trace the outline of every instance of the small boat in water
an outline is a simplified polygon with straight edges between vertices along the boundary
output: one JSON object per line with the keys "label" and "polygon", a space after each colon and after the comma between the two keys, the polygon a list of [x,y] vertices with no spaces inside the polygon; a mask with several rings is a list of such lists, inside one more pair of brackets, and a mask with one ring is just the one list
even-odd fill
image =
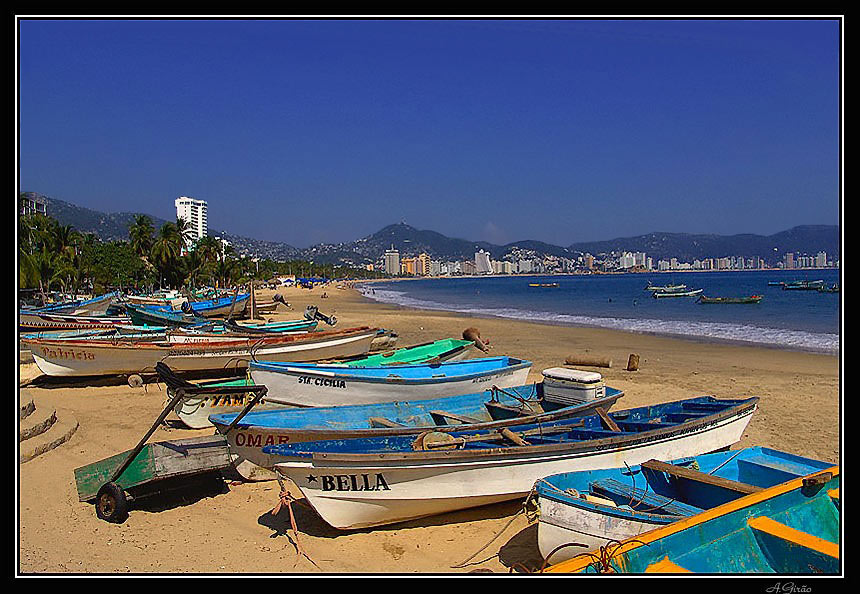
{"label": "small boat in water", "polygon": [[698,289],[694,290],[684,290],[662,291],[657,291],[653,292],[653,297],[656,298],[681,297],[686,297],[698,295],[702,293],[704,289]]}
{"label": "small boat in water", "polygon": [[559,283],[529,283],[530,288],[531,287],[548,288],[552,288],[559,287]]}
{"label": "small boat in water", "polygon": [[839,285],[835,283],[829,287],[822,286],[817,289],[819,293],[839,293],[840,291]]}
{"label": "small boat in water", "polygon": [[[543,478],[536,482],[534,490],[539,511],[538,542],[542,556],[548,563],[559,563],[586,551],[637,536],[652,529],[664,526],[765,488],[829,468],[833,464],[760,447],[752,447],[735,451],[726,451],[664,462],[652,460],[638,465],[622,468],[564,473]],[[574,543],[588,547],[565,546]]]}
{"label": "small boat in water", "polygon": [[703,304],[756,304],[760,303],[763,297],[760,295],[754,295],[746,297],[707,297],[702,294],[697,301]]}
{"label": "small boat in water", "polygon": [[838,465],[761,490],[612,545],[600,551],[587,552],[543,570],[548,573],[662,573],[749,574],[758,573],[791,575],[800,574],[837,574],[841,572],[840,545],[840,474]]}
{"label": "small boat in water", "polygon": [[739,441],[757,406],[758,398],[723,400],[708,396],[673,402],[550,422],[510,426],[506,432],[490,430],[445,432],[430,431],[421,435],[315,441],[264,446],[263,453],[283,458],[274,468],[302,490],[309,503],[329,525],[342,530],[382,525],[524,497],[537,479],[573,469],[588,470],[640,464],[651,459],[672,459],[724,449]]}
{"label": "small boat in water", "polygon": [[823,280],[810,281],[804,280],[798,280],[785,283],[783,283],[782,288],[784,290],[817,290],[825,285]]}
{"label": "small boat in water", "polygon": [[644,290],[650,291],[669,292],[680,292],[684,291],[688,287],[684,284],[673,284],[661,286],[652,285],[650,281]]}

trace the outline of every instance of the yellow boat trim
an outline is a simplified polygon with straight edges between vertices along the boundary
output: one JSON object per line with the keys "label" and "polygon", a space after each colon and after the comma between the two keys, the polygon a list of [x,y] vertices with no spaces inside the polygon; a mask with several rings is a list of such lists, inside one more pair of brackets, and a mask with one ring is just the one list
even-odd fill
{"label": "yellow boat trim", "polygon": [[776,521],[766,516],[757,517],[749,519],[747,523],[751,528],[829,556],[839,559],[839,545],[816,536],[796,529]]}
{"label": "yellow boat trim", "polygon": [[647,573],[693,573],[689,570],[678,565],[672,561],[667,556],[660,560],[648,566],[645,571]]}
{"label": "yellow boat trim", "polygon": [[[615,549],[614,558],[626,552],[718,517],[748,507],[755,505],[761,502],[803,487],[803,481],[808,477],[827,473],[831,473],[833,478],[839,475],[839,466],[834,466],[803,477],[796,478],[786,482],[737,499],[695,515],[639,535],[632,539],[625,540],[622,544]],[[543,572],[576,573],[582,571],[588,567],[593,561],[589,556],[584,556],[571,559],[546,568]]]}
{"label": "yellow boat trim", "polygon": [[839,488],[835,488],[835,489],[828,490],[828,495],[833,499],[837,501],[840,499],[840,492]]}

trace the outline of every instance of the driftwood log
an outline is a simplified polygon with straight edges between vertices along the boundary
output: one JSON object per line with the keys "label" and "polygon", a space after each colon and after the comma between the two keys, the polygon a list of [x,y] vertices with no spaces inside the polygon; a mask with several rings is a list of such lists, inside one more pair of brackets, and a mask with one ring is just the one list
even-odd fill
{"label": "driftwood log", "polygon": [[603,356],[584,353],[576,353],[568,356],[565,360],[566,365],[612,368],[612,362],[611,358]]}

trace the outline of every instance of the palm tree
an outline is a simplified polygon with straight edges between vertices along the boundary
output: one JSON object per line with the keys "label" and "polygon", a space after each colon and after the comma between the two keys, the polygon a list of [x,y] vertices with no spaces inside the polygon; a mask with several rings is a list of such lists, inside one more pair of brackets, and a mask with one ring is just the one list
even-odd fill
{"label": "palm tree", "polygon": [[182,246],[182,240],[175,224],[168,222],[161,227],[151,249],[151,256],[160,273],[160,284],[164,277],[168,275],[175,266],[181,252]]}
{"label": "palm tree", "polygon": [[153,237],[154,229],[151,219],[145,215],[136,215],[133,223],[129,225],[129,235],[131,244],[133,249],[139,256],[145,260],[150,254],[153,243]]}
{"label": "palm tree", "polygon": [[189,222],[182,217],[178,217],[175,224],[177,232],[181,238],[183,247],[189,245],[195,234]]}

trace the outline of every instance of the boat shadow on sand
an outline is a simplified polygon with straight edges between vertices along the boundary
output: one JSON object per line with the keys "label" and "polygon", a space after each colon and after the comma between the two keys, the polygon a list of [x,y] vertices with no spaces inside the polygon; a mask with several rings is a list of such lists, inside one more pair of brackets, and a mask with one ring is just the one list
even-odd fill
{"label": "boat shadow on sand", "polygon": [[[518,514],[523,503],[517,501],[503,502],[394,524],[347,531],[339,530],[328,525],[309,504],[305,498],[292,501],[292,510],[298,532],[312,537],[331,538],[353,534],[455,525],[481,521],[509,519]],[[499,562],[519,573],[529,573],[541,568],[543,561],[539,551],[537,536],[537,524],[532,524],[510,538],[498,551]],[[286,536],[292,540],[292,528],[289,509],[283,506],[276,516],[270,510],[258,517],[258,524],[273,530],[271,538]],[[491,545],[464,564],[461,569],[475,568],[495,556],[494,552],[495,548]],[[487,529],[487,541],[499,531],[500,527]],[[452,563],[462,561],[462,559],[452,559]]]}
{"label": "boat shadow on sand", "polygon": [[[19,387],[34,387],[50,389],[123,386],[129,387],[129,374],[123,374],[96,376],[52,376],[41,374],[22,381]],[[241,376],[244,371],[222,370],[187,372],[182,372],[182,378],[190,380],[203,379],[233,379]],[[165,385],[154,372],[139,374],[142,381],[140,388],[165,390]]]}

